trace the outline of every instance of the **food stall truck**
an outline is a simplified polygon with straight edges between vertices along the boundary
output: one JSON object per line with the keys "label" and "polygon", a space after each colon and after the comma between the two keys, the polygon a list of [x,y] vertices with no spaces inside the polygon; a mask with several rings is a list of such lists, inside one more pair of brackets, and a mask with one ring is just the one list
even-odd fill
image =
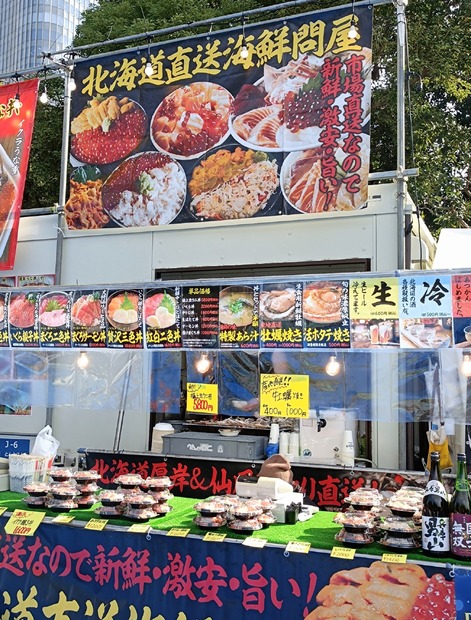
{"label": "food stall truck", "polygon": [[[452,445],[463,452],[468,393],[466,375],[459,370],[466,357],[470,303],[463,291],[469,286],[469,273],[430,271],[436,247],[405,190],[402,167],[390,183],[368,183],[371,3],[267,23],[249,25],[237,40],[231,30],[214,33],[216,47],[226,46],[227,66],[201,64],[201,41],[194,41],[193,74],[173,89],[161,88],[183,79],[172,55],[183,53],[177,42],[147,46],[152,72],[127,72],[136,63],[132,50],[109,57],[71,60],[79,87],[71,105],[71,193],[62,213],[22,218],[15,268],[2,276],[14,286],[1,292],[5,314],[2,434],[4,454],[18,452],[48,423],[60,445],[60,462],[47,489],[24,485],[29,496],[5,491],[0,495],[2,596],[5,612],[15,619],[35,608],[39,618],[80,617],[130,619],[239,618],[334,618],[339,604],[350,618],[451,618],[468,607],[465,562],[422,558],[416,538],[420,525],[408,525],[418,506],[407,503],[404,525],[411,528],[400,541],[375,537],[366,521],[350,541],[340,536],[341,525],[329,511],[347,504],[392,509],[395,493],[409,482],[417,488],[425,481],[423,431],[431,423],[444,421]],[[257,475],[274,436],[291,462],[294,484],[286,489]],[[290,58],[266,57],[252,42],[283,31],[289,21]],[[323,98],[325,109],[344,113],[308,118],[296,98]],[[151,452],[154,423],[171,423],[176,432],[163,436],[161,452]],[[95,474],[107,492],[97,504],[79,509],[78,499],[89,499]],[[332,33],[321,52],[308,35],[319,21]],[[268,529],[262,524],[263,500],[281,515]],[[371,501],[365,505],[354,492],[368,486]],[[278,84],[293,75],[291,98]],[[81,447],[86,479],[78,469],[77,452]],[[210,496],[225,496],[222,514],[219,499],[196,503]],[[246,194],[242,212],[236,199],[241,188]],[[334,84],[336,71],[344,71],[349,78]],[[229,71],[233,84],[215,77]],[[353,38],[346,36],[352,23],[358,30]],[[196,76],[212,71],[210,82]],[[242,499],[255,494],[258,505]],[[295,503],[297,491],[307,504]]]}

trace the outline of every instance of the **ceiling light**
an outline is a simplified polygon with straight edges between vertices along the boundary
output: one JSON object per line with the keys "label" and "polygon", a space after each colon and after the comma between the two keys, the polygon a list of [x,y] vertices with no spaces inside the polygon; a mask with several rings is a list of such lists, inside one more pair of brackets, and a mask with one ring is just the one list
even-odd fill
{"label": "ceiling light", "polygon": [[326,365],[325,370],[328,375],[333,377],[337,375],[339,373],[340,369],[340,364],[337,359],[336,355],[331,355],[329,361]]}

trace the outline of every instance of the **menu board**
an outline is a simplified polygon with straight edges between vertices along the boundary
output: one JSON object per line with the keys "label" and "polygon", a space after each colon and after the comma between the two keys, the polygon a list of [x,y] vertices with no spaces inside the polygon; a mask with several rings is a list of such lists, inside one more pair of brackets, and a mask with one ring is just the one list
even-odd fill
{"label": "menu board", "polygon": [[181,327],[182,343],[184,347],[195,348],[212,349],[218,347],[219,324],[219,293],[220,287],[216,286],[201,286],[183,287],[182,293],[181,314]]}
{"label": "menu board", "polygon": [[157,348],[176,348],[181,347],[182,343],[181,332],[181,287],[177,286],[173,288],[159,288],[146,290],[144,297],[143,318],[145,329],[145,341],[146,347],[150,349]]}
{"label": "menu board", "polygon": [[107,346],[111,348],[132,349],[143,348],[142,311],[144,290],[128,290],[108,291],[108,295],[106,303],[107,337]]}
{"label": "menu board", "polygon": [[174,282],[162,287],[151,284],[142,288],[105,288],[56,290],[52,287],[45,291],[11,289],[0,294],[0,347],[83,348],[216,349],[226,350],[259,349],[320,349],[471,348],[471,274],[455,275],[424,272],[398,277],[365,274],[337,280],[311,277],[294,281],[257,281],[223,286],[202,282],[184,286]]}
{"label": "menu board", "polygon": [[221,289],[219,296],[219,340],[221,349],[240,349],[259,348],[259,314],[260,284],[251,286],[230,286]]}
{"label": "menu board", "polygon": [[12,292],[9,298],[8,318],[10,343],[12,347],[23,347],[34,348],[39,347],[39,298],[40,294],[37,292]]}
{"label": "menu board", "polygon": [[261,348],[302,348],[302,297],[303,285],[299,282],[288,282],[283,284],[277,283],[267,283],[262,285],[262,290],[260,294],[260,324]]}
{"label": "menu board", "polygon": [[8,347],[9,345],[8,323],[9,293],[0,293],[0,347]]}
{"label": "menu board", "polygon": [[309,375],[262,374],[260,382],[260,416],[276,417],[299,418],[303,419],[309,417]]}
{"label": "menu board", "polygon": [[108,290],[81,289],[73,292],[71,313],[72,347],[97,348],[102,348],[106,347],[107,340],[106,321],[106,302],[108,295]]}
{"label": "menu board", "polygon": [[323,280],[317,280],[310,282],[306,282],[304,287],[303,294],[304,343],[307,348],[348,348],[350,344],[350,327],[348,303],[349,297],[349,281]]}

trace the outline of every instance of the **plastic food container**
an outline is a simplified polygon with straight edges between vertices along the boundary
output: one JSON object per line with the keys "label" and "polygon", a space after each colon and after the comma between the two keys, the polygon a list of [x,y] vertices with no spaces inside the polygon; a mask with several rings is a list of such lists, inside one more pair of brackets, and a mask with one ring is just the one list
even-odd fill
{"label": "plastic food container", "polygon": [[124,499],[124,494],[118,491],[112,490],[103,490],[99,495],[97,499],[101,502],[104,507],[115,507],[122,503]]}
{"label": "plastic food container", "polygon": [[396,549],[405,550],[415,549],[419,548],[421,544],[417,538],[413,535],[400,535],[396,532],[386,532],[385,536],[379,541],[381,545],[392,548]]}
{"label": "plastic food container", "polygon": [[83,470],[74,472],[73,477],[77,483],[83,484],[99,480],[101,479],[101,475],[94,470],[82,471]]}
{"label": "plastic food container", "polygon": [[153,505],[153,510],[155,514],[154,516],[163,516],[167,514],[173,510],[172,506],[169,505],[165,503],[158,503]]}
{"label": "plastic food container", "polygon": [[55,512],[67,512],[71,510],[77,508],[77,504],[73,498],[67,499],[47,499],[46,506],[50,509]]}
{"label": "plastic food container", "polygon": [[211,530],[216,529],[223,526],[227,523],[225,518],[221,515],[207,516],[200,516],[195,517],[194,522],[198,527],[204,530]]}
{"label": "plastic food container", "polygon": [[93,495],[84,495],[86,496],[81,496],[75,499],[78,508],[89,508],[93,506],[97,501],[96,497]]}
{"label": "plastic food container", "polygon": [[22,489],[32,497],[45,497],[50,489],[50,486],[46,483],[40,482],[35,483],[31,483],[24,486]]}
{"label": "plastic food container", "polygon": [[46,495],[42,495],[40,496],[28,496],[24,498],[23,499],[23,500],[28,506],[33,508],[38,507],[44,507],[46,502]]}
{"label": "plastic food container", "polygon": [[212,516],[221,514],[225,513],[227,509],[225,505],[219,501],[215,500],[205,500],[194,505],[194,509],[204,516]]}
{"label": "plastic food container", "polygon": [[136,521],[145,521],[155,517],[156,515],[152,508],[153,507],[137,508],[133,508],[130,506],[126,506],[123,515],[128,519]]}
{"label": "plastic food container", "polygon": [[153,498],[155,502],[159,503],[169,501],[167,500],[173,499],[174,495],[171,493],[166,489],[167,490],[159,491],[149,491],[149,495]]}
{"label": "plastic food container", "polygon": [[124,474],[114,478],[113,482],[123,488],[131,488],[140,486],[144,481],[142,477],[138,474]]}
{"label": "plastic food container", "polygon": [[107,506],[103,505],[96,508],[95,511],[99,516],[106,518],[122,518],[122,510],[121,506]]}
{"label": "plastic food container", "polygon": [[150,507],[152,507],[155,502],[152,496],[144,493],[136,493],[125,496],[124,501],[125,505],[136,509]]}
{"label": "plastic food container", "polygon": [[240,533],[249,534],[255,531],[261,530],[263,526],[261,522],[257,519],[253,518],[249,518],[247,519],[235,519],[228,523],[228,527],[232,530]]}
{"label": "plastic food container", "polygon": [[73,478],[73,474],[71,470],[63,468],[52,468],[49,472],[50,477],[56,482],[64,482],[69,480]]}
{"label": "plastic food container", "polygon": [[359,530],[354,532],[349,532],[343,528],[340,532],[335,535],[335,539],[340,542],[341,542],[347,546],[362,546],[373,542],[373,538],[366,529]]}
{"label": "plastic food container", "polygon": [[54,499],[58,499],[58,500],[66,498],[73,498],[79,495],[79,491],[73,486],[63,483],[59,483],[57,484],[51,484],[50,489],[50,493]]}
{"label": "plastic food container", "polygon": [[173,485],[173,483],[169,477],[165,476],[159,477],[149,477],[140,483],[141,489],[145,490],[145,491],[149,490],[154,491],[162,491],[171,488]]}
{"label": "plastic food container", "polygon": [[78,490],[83,494],[89,494],[94,493],[99,489],[98,485],[94,482],[89,482],[84,484],[78,483],[76,486],[77,490]]}

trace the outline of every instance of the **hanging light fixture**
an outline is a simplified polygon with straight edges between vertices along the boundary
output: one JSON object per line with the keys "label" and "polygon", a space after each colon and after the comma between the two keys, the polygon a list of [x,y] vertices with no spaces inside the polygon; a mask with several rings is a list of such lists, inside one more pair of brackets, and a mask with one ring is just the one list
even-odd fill
{"label": "hanging light fixture", "polygon": [[72,92],[76,90],[75,74],[75,70],[74,59],[75,55],[73,52],[71,55],[72,60],[72,64],[70,67],[69,71],[68,88],[69,92]]}
{"label": "hanging light fixture", "polygon": [[84,370],[88,367],[89,363],[89,358],[86,352],[85,351],[81,351],[77,360],[77,366],[80,370]]}
{"label": "hanging light fixture", "polygon": [[15,74],[14,78],[16,79],[17,85],[17,91],[15,95],[14,100],[12,105],[14,110],[18,111],[21,107],[22,106],[20,97],[19,80],[19,74]]}
{"label": "hanging light fixture", "polygon": [[340,370],[340,364],[337,358],[336,354],[330,356],[328,363],[326,365],[325,370],[328,375],[333,377],[337,375],[339,375],[338,374]]}
{"label": "hanging light fixture", "polygon": [[43,104],[47,104],[48,102],[48,96],[46,84],[46,80],[47,70],[45,66],[43,67],[44,75],[44,80],[43,89],[39,97],[40,102]]}
{"label": "hanging light fixture", "polygon": [[471,376],[471,355],[467,354],[464,354],[462,363],[461,367],[461,371],[464,376],[469,377]]}
{"label": "hanging light fixture", "polygon": [[242,45],[240,51],[240,57],[244,60],[248,58],[249,54],[249,52],[245,36],[245,21],[246,19],[244,14],[242,17]]}
{"label": "hanging light fixture", "polygon": [[356,20],[354,8],[354,0],[352,0],[352,16],[349,30],[347,35],[349,39],[354,41],[358,39],[360,34],[358,28],[356,24]]}
{"label": "hanging light fixture", "polygon": [[147,77],[151,77],[154,73],[154,72],[151,60],[150,45],[150,37],[148,40],[147,59],[147,61],[145,67],[144,72]]}
{"label": "hanging light fixture", "polygon": [[200,356],[196,361],[195,363],[195,367],[198,372],[203,375],[205,374],[211,369],[212,363],[209,357],[207,352],[202,352]]}

